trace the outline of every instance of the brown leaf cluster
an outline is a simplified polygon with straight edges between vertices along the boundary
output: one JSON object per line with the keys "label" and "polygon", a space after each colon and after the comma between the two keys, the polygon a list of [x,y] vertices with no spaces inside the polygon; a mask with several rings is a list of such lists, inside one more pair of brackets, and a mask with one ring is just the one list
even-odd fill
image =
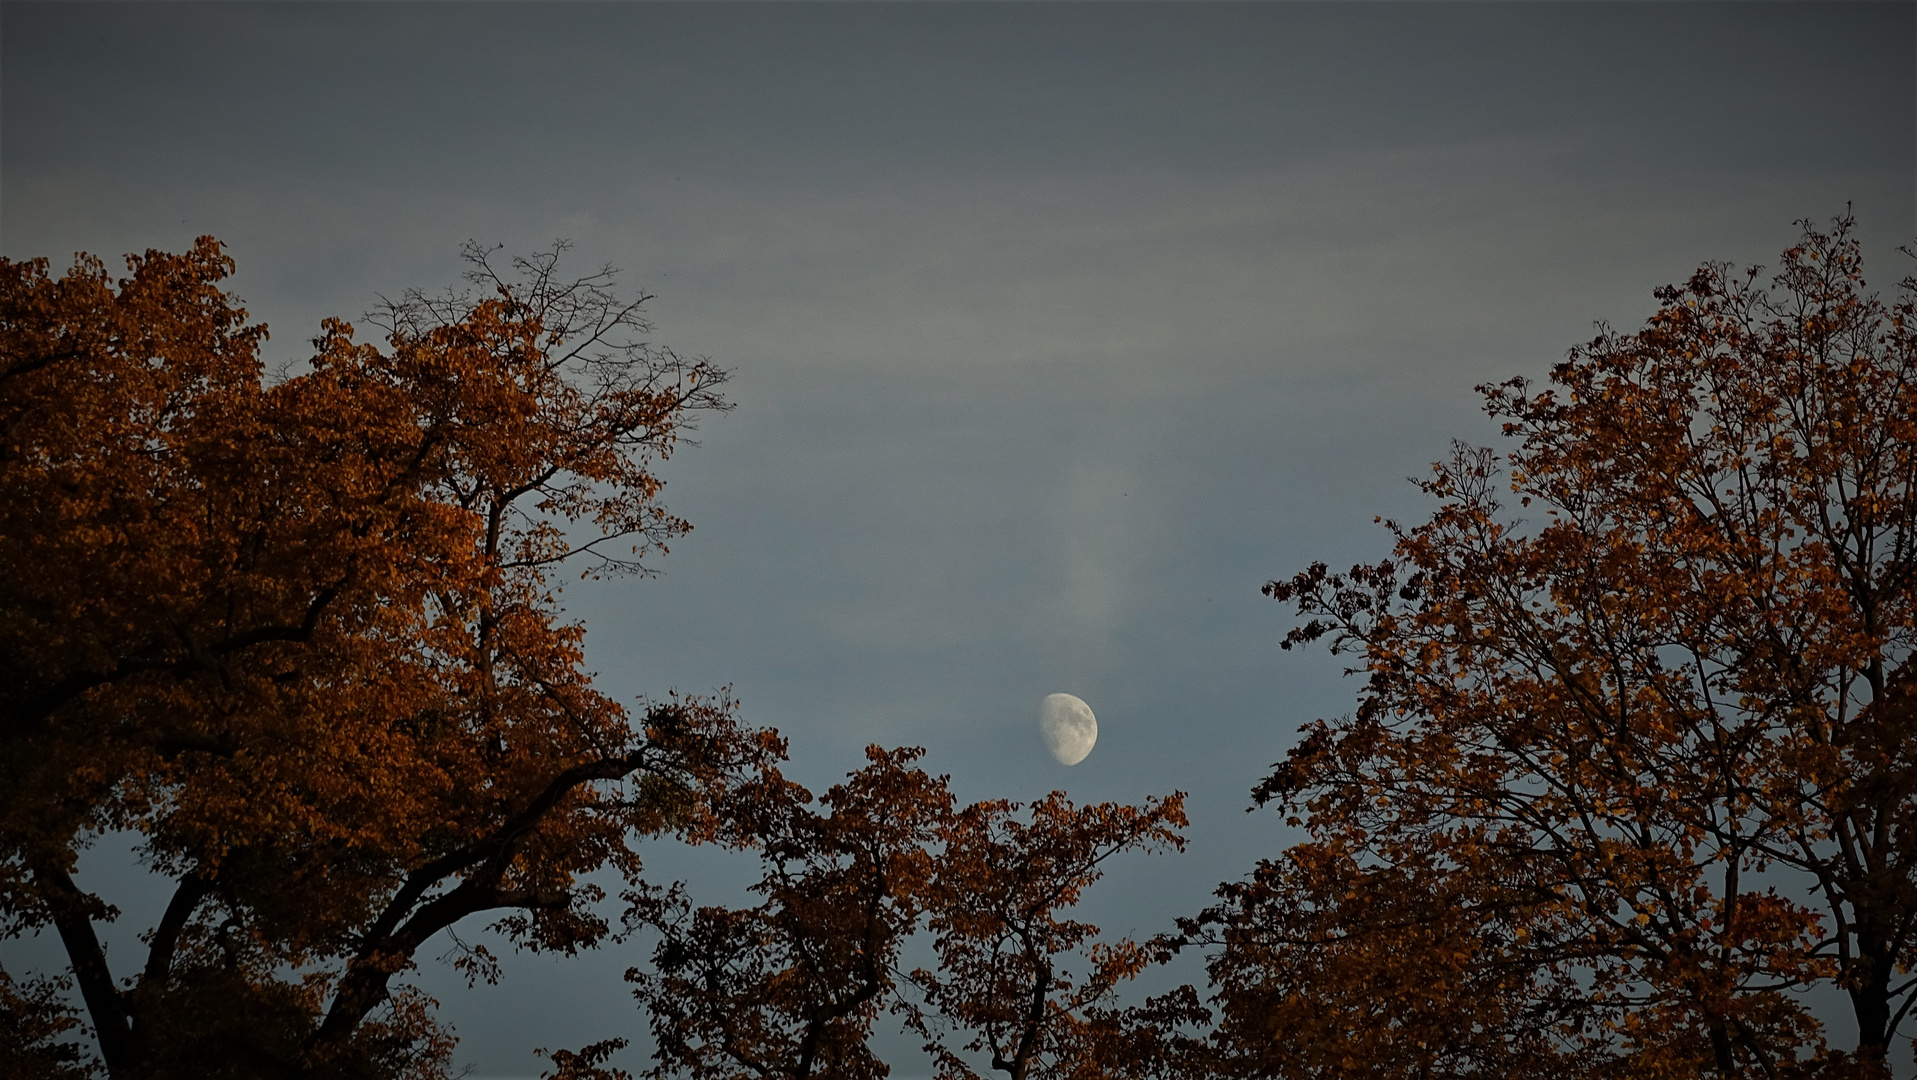
{"label": "brown leaf cluster", "polygon": [[[1222,903],[1191,927],[1217,944],[1212,971],[1235,1068],[1273,1077],[1878,1075],[1917,992],[1917,795],[1910,763],[1917,746],[1907,660],[1917,636],[1917,354],[1911,281],[1890,305],[1868,293],[1847,218],[1826,234],[1809,227],[1770,280],[1715,265],[1658,294],[1660,309],[1637,333],[1603,332],[1555,368],[1545,390],[1519,380],[1480,389],[1516,448],[1505,457],[1462,446],[1421,485],[1438,506],[1426,522],[1394,531],[1392,559],[1336,575],[1320,564],[1265,589],[1302,615],[1285,647],[1327,637],[1366,681],[1354,716],[1316,723],[1257,793],[1309,831],[1309,839],[1222,892]],[[1821,986],[1842,991],[1860,1031],[1854,1048],[1836,1050],[1803,994]]]}
{"label": "brown leaf cluster", "polygon": [[[220,286],[234,266],[208,238],[183,255],[147,252],[116,282],[91,258],[55,279],[44,260],[0,263],[0,672],[0,890],[9,932],[50,926],[63,939],[105,1064],[113,1076],[438,1075],[451,1048],[424,1001],[395,987],[425,941],[475,915],[495,921],[519,947],[574,952],[609,934],[585,876],[603,868],[638,875],[637,841],[664,832],[709,841],[784,749],[776,736],[739,727],[724,699],[645,702],[636,716],[595,690],[583,665],[583,629],[560,617],[554,570],[623,571],[686,527],[659,507],[655,468],[699,412],[722,408],[723,371],[645,343],[639,303],[612,293],[608,274],[560,279],[556,251],[500,271],[485,250],[468,251],[479,294],[408,295],[382,311],[383,343],[362,342],[348,323],[328,322],[304,371],[269,380],[258,357],[265,334]],[[92,837],[116,830],[138,833],[144,860],[177,884],[139,972],[110,970],[93,925],[114,912],[72,880],[77,857]]]}

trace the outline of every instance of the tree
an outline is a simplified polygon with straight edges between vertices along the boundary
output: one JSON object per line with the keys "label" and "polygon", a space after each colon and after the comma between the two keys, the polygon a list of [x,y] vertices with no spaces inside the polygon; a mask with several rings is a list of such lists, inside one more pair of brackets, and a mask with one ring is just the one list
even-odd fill
{"label": "tree", "polygon": [[754,908],[689,907],[681,896],[635,897],[634,919],[660,931],[652,974],[633,968],[627,976],[651,1018],[659,1065],[651,1076],[682,1074],[701,1080],[756,1077],[807,1080],[813,1076],[861,1080],[884,1077],[889,1070],[868,1049],[870,1030],[893,988],[898,951],[917,926],[933,873],[932,844],[953,810],[945,781],[911,765],[923,752],[915,749],[891,751],[868,747],[869,766],[824,793],[822,815],[808,810],[811,794],[792,786],[757,819],[767,871],[754,890],[767,898]]}
{"label": "tree", "polygon": [[[916,969],[910,978],[924,996],[925,1008],[906,1007],[909,1026],[922,1036],[943,1080],[976,1080],[978,1074],[952,1046],[944,1025],[971,1037],[961,1049],[986,1056],[991,1069],[1015,1080],[1038,1076],[1117,1075],[1110,1068],[1091,1069],[1116,1026],[1108,1004],[1117,987],[1168,955],[1158,943],[1098,942],[1098,926],[1061,917],[1103,873],[1103,862],[1125,850],[1183,850],[1183,792],[1136,807],[1108,803],[1075,808],[1060,791],[1026,807],[1003,799],[970,804],[946,825],[929,915],[938,969]],[[1086,971],[1076,979],[1061,961],[1082,952]]]}
{"label": "tree", "polygon": [[[594,690],[583,666],[583,629],[558,617],[553,571],[630,572],[687,526],[660,509],[655,467],[699,412],[723,408],[720,369],[644,343],[641,303],[612,293],[610,270],[569,281],[556,275],[559,250],[497,269],[481,248],[466,251],[482,296],[408,294],[382,311],[385,347],[358,342],[347,323],[327,322],[307,373],[266,381],[257,353],[265,334],[219,285],[234,265],[208,237],[184,256],[147,252],[117,284],[89,257],[55,280],[44,259],[0,265],[0,768],[0,886],[8,934],[51,925],[65,944],[105,1066],[113,1076],[438,1075],[449,1047],[422,999],[392,987],[426,941],[473,915],[487,915],[521,947],[573,952],[609,933],[582,876],[604,867],[637,876],[636,842],[669,830],[694,841],[718,838],[732,809],[777,780],[778,738],[739,727],[725,699],[646,702],[638,719]],[[77,854],[92,838],[113,830],[139,833],[142,858],[176,884],[138,975],[115,978],[93,928],[114,909],[73,882]],[[474,976],[496,975],[482,949],[462,958]]]}
{"label": "tree", "polygon": [[[1302,615],[1285,648],[1325,638],[1366,678],[1355,715],[1315,723],[1256,793],[1308,830],[1308,840],[1221,891],[1221,903],[1189,928],[1221,946],[1210,961],[1226,1045],[1240,1070],[1275,1076],[1886,1075],[1886,1055],[1910,1018],[1917,963],[1917,705],[1909,660],[1917,628],[1917,359],[1911,279],[1891,305],[1867,293],[1848,216],[1826,235],[1808,225],[1769,283],[1716,264],[1657,294],[1659,309],[1638,333],[1603,332],[1556,367],[1542,392],[1520,379],[1479,389],[1514,445],[1502,469],[1491,451],[1461,447],[1420,486],[1438,505],[1427,522],[1393,531],[1393,557],[1337,575],[1320,564],[1264,590]],[[1859,1032],[1854,1048],[1833,1049],[1801,992],[1822,986],[1842,991]]]}
{"label": "tree", "polygon": [[[1115,986],[1161,958],[1164,950],[1127,941],[1097,945],[1098,927],[1060,918],[1102,874],[1102,863],[1124,850],[1182,848],[1182,794],[1136,807],[1108,803],[1076,808],[1059,791],[1029,807],[997,799],[956,809],[945,777],[932,777],[913,764],[923,751],[867,748],[870,764],[819,799],[824,814],[810,810],[811,795],[796,787],[763,802],[757,820],[767,872],[754,888],[766,901],[752,908],[692,907],[680,893],[634,895],[633,919],[658,933],[653,972],[629,971],[657,1042],[655,1078],[686,1074],[698,1080],[748,1080],[752,1078],[874,1080],[890,1072],[867,1047],[875,1021],[889,1007],[923,1040],[943,1079],[975,1078],[965,1055],[980,1056],[1009,1077],[1122,1075],[1100,1065],[1122,1039],[1140,1040],[1108,1003]],[[937,969],[899,970],[901,951],[921,926],[930,928]],[[1082,949],[1089,971],[1077,983],[1062,961]]]}

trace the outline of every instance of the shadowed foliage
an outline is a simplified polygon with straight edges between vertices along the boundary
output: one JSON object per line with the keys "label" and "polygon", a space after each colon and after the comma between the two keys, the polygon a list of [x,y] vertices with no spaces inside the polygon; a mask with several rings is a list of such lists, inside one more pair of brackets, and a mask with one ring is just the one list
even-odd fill
{"label": "shadowed foliage", "polygon": [[[824,793],[815,812],[809,794],[795,787],[760,805],[756,825],[767,872],[754,888],[766,901],[748,909],[692,908],[679,894],[634,894],[630,918],[659,934],[652,970],[627,973],[651,1021],[657,1047],[655,1077],[686,1075],[701,1080],[879,1078],[890,1071],[867,1047],[874,1023],[888,1008],[924,1041],[943,1078],[975,1078],[974,1065],[1018,1079],[1072,1075],[1117,1028],[1088,1020],[1088,1010],[1107,1004],[1115,987],[1164,955],[1128,941],[1094,946],[1097,926],[1058,919],[1102,873],[1101,863],[1122,851],[1182,847],[1182,794],[1136,807],[1105,803],[1076,809],[1058,792],[1028,807],[1000,800],[955,808],[945,777],[932,777],[914,765],[922,750],[868,748],[869,765]],[[930,929],[938,970],[900,970],[903,945],[920,928]],[[1060,961],[1088,945],[1087,974],[1078,982]]]}

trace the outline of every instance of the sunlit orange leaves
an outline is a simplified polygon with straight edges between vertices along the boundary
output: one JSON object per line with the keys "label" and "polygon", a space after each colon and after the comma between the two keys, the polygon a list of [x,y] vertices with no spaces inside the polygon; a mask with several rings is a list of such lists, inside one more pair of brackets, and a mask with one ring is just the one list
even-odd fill
{"label": "sunlit orange leaves", "polygon": [[[637,875],[636,840],[662,831],[715,840],[740,789],[765,782],[784,747],[774,735],[740,729],[726,700],[645,703],[638,719],[594,689],[583,667],[583,629],[559,618],[553,570],[628,571],[686,526],[659,507],[656,465],[697,412],[722,408],[720,369],[645,343],[640,303],[610,291],[610,273],[558,278],[556,252],[496,269],[487,251],[468,250],[474,296],[408,294],[376,315],[384,343],[363,343],[345,322],[328,322],[306,371],[268,380],[257,355],[264,335],[219,285],[234,267],[209,238],[183,256],[148,252],[117,282],[91,259],[56,280],[43,260],[0,266],[0,643],[7,749],[0,807],[0,876],[10,928],[52,925],[65,943],[104,1061],[114,1076],[434,1075],[451,1043],[434,1033],[429,1007],[392,988],[425,940],[471,915],[494,919],[520,946],[570,951],[597,943],[609,931],[582,876],[602,867]],[[77,849],[113,828],[137,831],[150,864],[176,882],[141,971],[110,971],[92,925],[110,911],[72,883]]]}

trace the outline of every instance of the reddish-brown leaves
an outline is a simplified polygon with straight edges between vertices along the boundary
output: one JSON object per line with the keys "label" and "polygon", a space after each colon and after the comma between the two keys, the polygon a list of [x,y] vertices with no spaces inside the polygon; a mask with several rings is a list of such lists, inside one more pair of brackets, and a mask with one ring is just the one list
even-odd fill
{"label": "reddish-brown leaves", "polygon": [[[660,509],[654,463],[669,453],[696,411],[720,408],[721,370],[643,343],[639,303],[614,296],[604,273],[569,282],[555,276],[556,255],[518,261],[510,280],[470,251],[484,299],[412,295],[383,312],[384,346],[359,342],[348,324],[328,322],[307,372],[268,382],[256,354],[264,335],[219,287],[232,264],[209,238],[184,255],[146,254],[116,283],[91,259],[56,281],[44,262],[0,263],[0,653],[6,781],[0,795],[0,888],[10,929],[54,924],[67,942],[108,1065],[115,1075],[434,1074],[447,1057],[426,1005],[390,990],[425,941],[469,916],[487,914],[522,946],[573,952],[608,933],[579,877],[602,868],[637,874],[636,840],[670,830],[695,840],[718,839],[742,790],[769,777],[784,744],[736,725],[729,701],[673,700],[645,705],[638,719],[596,691],[582,666],[583,629],[560,619],[549,574],[562,563],[624,571],[686,526]],[[145,857],[179,886],[132,990],[116,984],[90,928],[108,909],[70,884],[76,851],[92,836],[119,828],[141,833]]]}
{"label": "reddish-brown leaves", "polygon": [[[1461,447],[1422,486],[1439,504],[1428,521],[1400,530],[1391,561],[1337,575],[1318,565],[1265,591],[1297,606],[1304,621],[1285,644],[1324,638],[1361,656],[1366,685],[1354,719],[1317,724],[1259,791],[1309,828],[1314,838],[1227,891],[1213,919],[1223,945],[1214,966],[1229,1042],[1247,1069],[1285,1075],[1782,1074],[1803,1068],[1877,1068],[1912,999],[1917,927],[1911,736],[1900,671],[1917,637],[1917,370],[1910,286],[1891,308],[1864,293],[1856,246],[1845,220],[1828,236],[1808,228],[1768,288],[1716,266],[1658,294],[1660,310],[1637,334],[1604,333],[1553,370],[1548,390],[1518,380],[1482,390],[1516,447],[1502,472],[1490,452]],[[1821,984],[1846,990],[1862,1033],[1854,1056],[1835,1055],[1797,991]],[[1508,482],[1525,517],[1507,514],[1497,491]]]}

